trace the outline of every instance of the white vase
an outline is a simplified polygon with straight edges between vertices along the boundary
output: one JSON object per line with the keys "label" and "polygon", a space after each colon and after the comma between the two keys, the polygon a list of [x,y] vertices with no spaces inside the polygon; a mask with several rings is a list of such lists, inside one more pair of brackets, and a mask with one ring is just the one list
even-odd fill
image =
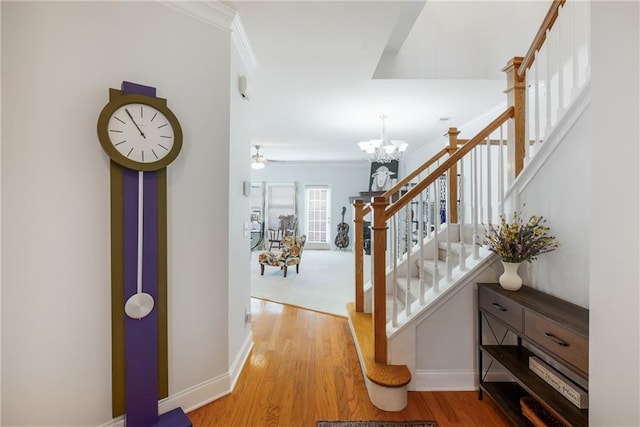
{"label": "white vase", "polygon": [[503,288],[507,290],[516,291],[521,288],[522,284],[522,280],[517,271],[521,263],[514,263],[502,261],[504,269],[504,273],[499,277],[499,282]]}

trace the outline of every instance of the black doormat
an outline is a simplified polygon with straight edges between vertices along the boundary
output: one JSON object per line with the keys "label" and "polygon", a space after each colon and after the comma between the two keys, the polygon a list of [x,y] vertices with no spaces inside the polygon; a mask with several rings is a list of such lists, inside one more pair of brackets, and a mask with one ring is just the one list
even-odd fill
{"label": "black doormat", "polygon": [[437,427],[437,423],[434,421],[423,420],[409,421],[389,421],[381,420],[379,421],[317,421],[316,427]]}

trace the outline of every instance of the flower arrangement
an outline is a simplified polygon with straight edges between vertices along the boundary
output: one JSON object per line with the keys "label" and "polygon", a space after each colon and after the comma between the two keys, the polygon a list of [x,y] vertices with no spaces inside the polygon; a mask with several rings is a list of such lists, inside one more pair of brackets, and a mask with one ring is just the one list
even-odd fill
{"label": "flower arrangement", "polygon": [[512,222],[508,224],[504,215],[500,215],[500,223],[497,227],[491,224],[484,232],[484,243],[489,250],[499,255],[504,262],[512,263],[529,262],[536,260],[538,255],[555,250],[559,245],[555,236],[548,235],[549,227],[545,226],[546,220],[542,217],[532,216],[525,224],[517,211],[513,213]]}

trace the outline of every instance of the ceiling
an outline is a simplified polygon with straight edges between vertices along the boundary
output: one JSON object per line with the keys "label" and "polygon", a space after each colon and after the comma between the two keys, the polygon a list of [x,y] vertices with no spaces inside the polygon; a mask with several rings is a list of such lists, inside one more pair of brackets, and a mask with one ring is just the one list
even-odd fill
{"label": "ceiling", "polygon": [[445,142],[442,136],[450,126],[462,128],[475,119],[505,102],[505,80],[501,69],[511,57],[525,54],[549,6],[549,1],[426,1],[336,1],[233,1],[224,3],[238,11],[258,63],[247,78],[252,113],[251,146],[260,145],[260,153],[272,161],[350,161],[363,159],[356,142],[380,137],[382,123],[379,116],[385,113],[388,138],[409,142],[408,156],[436,143],[440,148]]}

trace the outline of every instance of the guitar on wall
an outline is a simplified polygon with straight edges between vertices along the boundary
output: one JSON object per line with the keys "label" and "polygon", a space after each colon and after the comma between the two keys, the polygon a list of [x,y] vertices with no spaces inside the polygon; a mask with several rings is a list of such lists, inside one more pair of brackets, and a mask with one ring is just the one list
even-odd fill
{"label": "guitar on wall", "polygon": [[338,231],[337,235],[335,239],[335,244],[337,247],[342,249],[348,247],[349,243],[349,225],[344,222],[344,218],[346,210],[346,207],[342,207],[342,222],[338,226]]}

